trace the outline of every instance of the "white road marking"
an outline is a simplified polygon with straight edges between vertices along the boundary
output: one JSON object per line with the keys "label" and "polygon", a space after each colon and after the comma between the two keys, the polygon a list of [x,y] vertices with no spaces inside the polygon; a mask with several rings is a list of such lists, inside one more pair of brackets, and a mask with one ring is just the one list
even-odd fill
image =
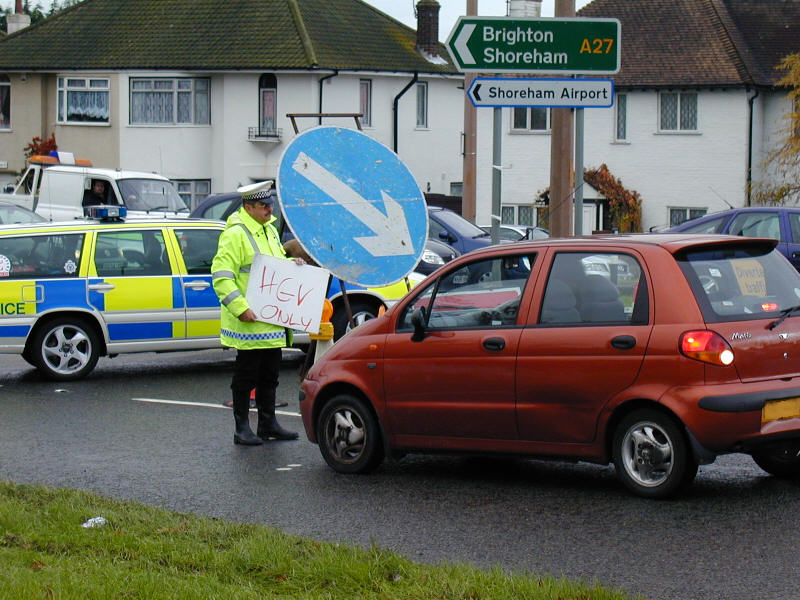
{"label": "white road marking", "polygon": [[[201,402],[179,401],[165,399],[145,398],[131,398],[132,401],[161,404],[166,404],[190,406],[196,406],[210,408],[216,408],[221,409],[230,410],[232,409],[221,404],[213,404]],[[299,417],[301,416],[299,412],[282,411],[276,409],[276,414]],[[257,412],[257,408],[250,408],[250,412]]]}

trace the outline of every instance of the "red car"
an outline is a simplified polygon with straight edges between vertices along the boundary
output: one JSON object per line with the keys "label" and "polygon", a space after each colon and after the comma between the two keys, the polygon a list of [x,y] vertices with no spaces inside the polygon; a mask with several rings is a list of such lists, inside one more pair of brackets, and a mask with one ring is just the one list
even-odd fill
{"label": "red car", "polygon": [[748,452],[761,468],[779,477],[800,475],[800,317],[800,275],[775,248],[775,240],[692,234],[653,234],[541,240],[487,248],[464,255],[433,273],[381,317],[366,322],[338,341],[310,370],[301,387],[300,404],[306,433],[332,468],[343,473],[368,472],[389,455],[422,452],[496,453],[613,463],[622,484],[638,495],[655,498],[673,495],[693,481],[699,464],[710,464],[718,454]]}

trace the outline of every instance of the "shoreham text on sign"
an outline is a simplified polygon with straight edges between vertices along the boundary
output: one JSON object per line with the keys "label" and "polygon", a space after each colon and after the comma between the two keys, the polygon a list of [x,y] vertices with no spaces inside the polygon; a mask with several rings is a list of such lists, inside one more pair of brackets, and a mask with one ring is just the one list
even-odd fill
{"label": "shoreham text on sign", "polygon": [[620,22],[616,19],[526,19],[487,17],[460,17],[447,40],[447,48],[460,71],[483,72],[531,72],[573,74],[613,74],[619,71],[620,43]]}
{"label": "shoreham text on sign", "polygon": [[610,79],[540,78],[491,78],[477,77],[472,82],[467,92],[472,104],[477,107],[532,106],[553,107],[606,108],[613,106],[614,90],[613,83]]}

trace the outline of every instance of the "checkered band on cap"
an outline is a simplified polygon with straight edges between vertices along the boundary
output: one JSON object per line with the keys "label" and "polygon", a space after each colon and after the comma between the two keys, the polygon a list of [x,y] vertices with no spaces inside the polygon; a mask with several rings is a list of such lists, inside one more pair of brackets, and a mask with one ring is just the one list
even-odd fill
{"label": "checkered band on cap", "polygon": [[273,184],[272,180],[260,182],[238,188],[237,191],[242,197],[242,201],[247,202],[262,201],[273,196],[274,195]]}

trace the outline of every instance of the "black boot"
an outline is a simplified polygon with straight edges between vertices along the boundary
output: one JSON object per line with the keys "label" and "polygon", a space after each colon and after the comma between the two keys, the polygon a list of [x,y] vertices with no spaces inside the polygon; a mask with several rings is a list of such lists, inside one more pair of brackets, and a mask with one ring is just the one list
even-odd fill
{"label": "black boot", "polygon": [[258,435],[261,439],[265,440],[269,438],[274,438],[278,440],[295,440],[299,437],[298,433],[283,429],[278,423],[275,414],[275,398],[260,398],[257,390],[256,398],[258,409],[258,425],[257,429]]}
{"label": "black boot", "polygon": [[233,391],[233,411],[235,422],[234,444],[249,445],[259,445],[263,443],[263,440],[252,432],[249,423],[249,415],[250,393]]}

